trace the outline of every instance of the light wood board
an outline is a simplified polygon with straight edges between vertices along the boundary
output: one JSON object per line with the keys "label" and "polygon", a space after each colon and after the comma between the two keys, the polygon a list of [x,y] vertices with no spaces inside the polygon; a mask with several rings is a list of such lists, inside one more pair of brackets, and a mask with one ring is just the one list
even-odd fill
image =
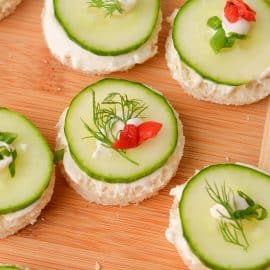
{"label": "light wood board", "polygon": [[[126,73],[118,73],[110,76],[143,82],[163,92],[179,113],[184,125],[186,140],[185,153],[176,177],[172,181],[159,195],[139,205],[122,208],[116,207],[106,207],[89,204],[68,187],[57,169],[57,183],[53,200],[43,213],[37,224],[27,228],[15,236],[0,241],[0,262],[6,262],[27,265],[35,270],[71,269],[89,270],[94,269],[97,260],[105,270],[158,270],[187,269],[184,265],[173,246],[166,241],[164,233],[168,223],[168,216],[172,201],[168,191],[176,185],[182,183],[197,170],[208,164],[223,162],[241,162],[258,165],[267,105],[267,99],[251,106],[235,107],[226,107],[198,101],[186,95],[171,77],[167,68],[164,56],[164,46],[169,27],[165,19],[159,43],[160,49],[158,56]],[[0,106],[5,106],[23,113],[35,123],[49,141],[54,149],[55,126],[60,115],[71,99],[79,90],[101,78],[82,74],[66,68],[52,58],[44,42],[40,22],[43,0],[24,0],[14,15],[0,23]],[[177,7],[179,7],[182,1],[170,0],[162,0],[164,19]]]}

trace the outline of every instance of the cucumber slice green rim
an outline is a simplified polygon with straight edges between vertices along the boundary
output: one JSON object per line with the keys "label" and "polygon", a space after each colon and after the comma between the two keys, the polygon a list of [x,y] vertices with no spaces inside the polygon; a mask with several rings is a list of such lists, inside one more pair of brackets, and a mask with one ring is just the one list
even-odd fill
{"label": "cucumber slice green rim", "polygon": [[[139,38],[133,41],[129,44],[122,45],[125,41],[114,46],[111,38],[112,31],[109,27],[107,32],[106,28],[102,29],[103,37],[106,37],[103,42],[92,44],[99,39],[97,37],[90,42],[87,41],[87,37],[80,37],[76,34],[76,30],[72,29],[72,22],[71,22],[64,18],[64,12],[65,11],[61,12],[61,4],[66,6],[65,0],[53,0],[54,6],[55,16],[59,23],[62,27],[70,39],[76,43],[83,48],[97,55],[104,56],[117,56],[129,53],[136,50],[146,43],[151,37],[156,28],[159,17],[160,11],[160,0],[151,0],[151,2],[154,7],[151,21],[147,29],[144,24],[144,28],[140,26],[139,27],[145,29],[145,33]],[[131,21],[130,16],[134,16],[132,11],[125,15],[114,16],[110,18],[105,18],[102,10],[97,13],[96,8],[88,8],[95,13],[93,15],[97,17],[100,24],[111,25],[110,20],[115,21],[119,21],[119,17],[123,16],[125,21],[127,17],[127,23],[124,21],[120,24],[117,27],[115,37],[116,42],[122,39],[119,35],[119,30],[122,36],[123,35],[131,34],[125,26]],[[83,2],[85,0],[71,0],[78,2],[71,4],[81,6],[87,4],[87,1]],[[149,6],[149,0],[138,0],[141,5],[146,7]],[[138,29],[138,22],[141,20],[139,11],[134,21],[134,26],[136,23]],[[99,27],[99,25],[92,22],[93,25],[89,25],[91,29],[95,29]],[[73,20],[74,13],[73,13],[70,19]],[[133,36],[133,39],[136,35],[136,32]],[[85,13],[84,15],[84,21],[85,19]],[[124,29],[126,30],[124,33]],[[87,35],[89,34],[87,31]],[[90,11],[89,12],[90,17]]]}
{"label": "cucumber slice green rim", "polygon": [[[0,116],[1,120],[0,125],[0,130],[3,132],[13,132],[18,135],[14,143],[18,153],[16,161],[16,175],[12,178],[9,173],[8,168],[0,172],[1,183],[0,184],[0,215],[11,213],[24,209],[38,200],[42,195],[48,186],[50,182],[53,172],[53,156],[48,143],[43,136],[30,120],[19,113],[10,110],[6,108],[0,107]],[[20,143],[27,143],[27,149],[25,154],[20,148]],[[27,156],[27,152],[33,154],[34,158]],[[39,183],[39,187],[34,187],[35,182]],[[42,157],[38,156],[42,150]],[[7,117],[9,118],[7,122],[4,121]],[[9,130],[1,130],[6,128]],[[38,169],[38,173],[34,171]],[[28,190],[24,190],[26,186]]]}
{"label": "cucumber slice green rim", "polygon": [[[72,158],[81,170],[85,172],[88,176],[100,181],[114,184],[119,183],[130,183],[149,175],[163,166],[174,152],[178,142],[178,121],[172,108],[163,96],[140,83],[124,80],[107,78],[99,81],[83,89],[72,101],[66,114],[64,131]],[[96,95],[100,95],[104,98],[104,91],[107,93],[116,92],[116,89],[121,89],[122,93],[129,95],[135,98],[143,100],[147,105],[146,98],[153,104],[160,107],[158,111],[149,107],[145,113],[147,113],[147,119],[154,121],[158,121],[163,123],[163,127],[157,137],[138,147],[127,151],[128,156],[132,159],[138,161],[140,165],[135,165],[122,157],[118,153],[114,153],[112,157],[105,157],[98,159],[91,157],[91,151],[94,152],[96,147],[96,140],[91,140],[82,142],[82,139],[88,135],[81,121],[82,118],[90,120],[91,106],[91,95],[90,90],[94,90]],[[155,161],[150,160],[145,156],[148,150],[150,158]],[[160,141],[164,141],[159,148]]]}
{"label": "cucumber slice green rim", "polygon": [[[174,47],[182,61],[197,73],[204,79],[220,84],[235,86],[240,86],[257,79],[259,75],[267,69],[270,65],[270,55],[266,54],[267,58],[263,57],[264,53],[261,54],[260,60],[265,62],[258,67],[252,69],[251,64],[255,63],[251,60],[247,61],[242,60],[241,64],[235,62],[230,65],[226,61],[226,66],[223,67],[221,64],[228,55],[230,53],[234,50],[239,50],[234,55],[230,55],[230,59],[241,59],[236,55],[240,52],[239,48],[232,48],[226,49],[218,54],[213,52],[210,43],[211,35],[207,34],[212,30],[207,29],[207,21],[210,17],[217,16],[221,17],[223,9],[220,10],[220,14],[212,14],[206,18],[205,23],[202,22],[200,28],[205,27],[205,29],[200,29],[199,31],[209,37],[204,40],[208,47],[204,53],[206,56],[204,62],[209,64],[207,65],[212,65],[211,61],[218,64],[214,65],[212,70],[203,64],[201,59],[197,60],[202,52],[200,49],[199,54],[195,54],[191,57],[188,56],[188,51],[180,46],[183,46],[179,40],[179,35],[184,33],[182,31],[178,31],[178,27],[183,16],[191,7],[203,0],[187,0],[183,6],[179,10],[174,20],[173,27],[172,36]],[[241,73],[234,76],[230,73],[225,76],[222,72],[230,69],[235,71],[235,75],[237,72],[236,68],[241,66],[249,67],[250,78],[248,78]],[[257,33],[260,26],[258,26],[250,32],[245,40],[241,40],[243,48],[248,46],[247,44],[256,31],[258,38],[265,36],[263,33]],[[270,15],[270,2],[267,0],[251,0],[256,9],[256,2],[264,7]],[[240,57],[249,59],[253,59],[254,55],[253,54],[261,50],[261,51],[265,52],[265,48],[259,48],[255,51],[252,47],[252,56],[243,54],[244,48],[242,51]],[[222,2],[225,7],[226,0],[215,0],[219,3]],[[261,18],[251,26],[254,28]],[[264,40],[262,41],[269,45],[270,39],[269,38],[268,42]],[[199,44],[199,41],[193,42],[195,44]],[[256,40],[250,41],[256,44]],[[263,65],[264,70],[261,70]],[[214,76],[212,72],[215,72]]]}
{"label": "cucumber slice green rim", "polygon": [[5,270],[20,270],[20,268],[13,266],[0,266],[0,269]]}
{"label": "cucumber slice green rim", "polygon": [[[253,180],[257,178],[257,181],[262,183],[262,186],[270,185],[270,177],[269,175],[255,169],[238,164],[232,164],[228,163],[226,164],[222,164],[212,165],[203,169],[189,180],[184,189],[179,205],[179,213],[183,231],[183,235],[192,251],[199,259],[203,264],[211,269],[220,270],[263,270],[270,266],[270,256],[265,250],[266,256],[259,259],[259,262],[254,265],[244,265],[248,257],[253,258],[254,256],[257,260],[256,252],[254,253],[255,246],[251,247],[251,251],[244,251],[241,247],[233,245],[230,243],[226,243],[222,236],[218,241],[215,239],[204,239],[208,246],[203,248],[198,246],[198,241],[196,241],[196,237],[204,232],[209,237],[209,230],[217,232],[216,237],[220,234],[218,227],[213,228],[209,222],[201,220],[199,224],[205,228],[194,237],[194,233],[193,228],[190,230],[190,220],[184,215],[187,211],[186,203],[195,185],[199,185],[198,183],[206,179],[207,174],[210,172],[218,172],[219,177],[220,175],[219,171],[226,170],[233,170],[237,174],[237,178],[229,181],[234,184],[234,181],[239,179],[240,183],[237,184],[237,188],[241,189],[247,186],[243,187],[249,176]],[[196,196],[197,200],[200,201],[200,211],[204,214],[203,206],[201,207],[204,203],[198,192],[198,186],[194,189],[197,191]],[[235,267],[231,261],[229,261],[238,257],[240,264]],[[215,257],[211,257],[214,248],[217,252]],[[214,220],[210,215],[208,208],[208,214],[210,219]],[[259,239],[256,243],[256,247],[260,244]],[[269,223],[269,215],[265,222]],[[214,181],[211,177],[211,182],[217,181],[215,179]],[[225,181],[223,177],[220,181]],[[216,242],[216,245],[210,245]],[[217,260],[222,260],[222,263],[221,263]],[[207,206],[209,206],[209,202],[207,202]],[[197,214],[195,218],[199,218]],[[255,226],[259,226],[258,222]],[[223,246],[219,246],[220,242]],[[265,199],[263,204],[266,204]],[[205,224],[207,224],[207,229],[206,229]],[[264,233],[263,238],[266,238]],[[255,193],[259,191],[256,189]],[[262,195],[257,193],[258,196]],[[268,213],[269,211],[269,203],[268,208]],[[251,190],[255,188],[254,186]],[[214,202],[209,199],[213,203]]]}

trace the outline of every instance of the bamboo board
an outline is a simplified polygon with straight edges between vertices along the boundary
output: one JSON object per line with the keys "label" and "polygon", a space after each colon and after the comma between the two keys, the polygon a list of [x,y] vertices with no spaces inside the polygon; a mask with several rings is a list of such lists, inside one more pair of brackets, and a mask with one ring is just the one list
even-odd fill
{"label": "bamboo board", "polygon": [[[226,107],[198,101],[186,95],[171,77],[167,68],[164,56],[164,46],[169,27],[168,23],[164,21],[159,45],[160,49],[158,56],[126,73],[117,73],[110,76],[143,82],[163,92],[179,113],[184,125],[186,139],[185,154],[176,177],[172,181],[159,195],[139,205],[122,208],[116,207],[105,207],[87,203],[68,187],[57,169],[57,182],[53,200],[43,213],[37,224],[27,228],[15,236],[0,241],[0,262],[6,262],[27,265],[34,270],[88,270],[95,269],[95,262],[99,262],[104,270],[158,270],[187,269],[179,257],[174,247],[165,240],[164,233],[168,223],[168,214],[173,200],[169,195],[169,190],[176,185],[182,183],[198,169],[209,164],[221,162],[241,162],[258,165],[260,157],[260,151],[267,108],[267,99],[251,106],[235,107]],[[40,17],[43,1],[33,0],[25,0],[19,7],[15,14],[0,23],[0,106],[5,106],[23,113],[37,125],[53,147],[56,131],[55,126],[59,116],[71,99],[79,90],[102,77],[89,76],[73,71],[63,66],[52,58],[44,42],[40,22]],[[183,1],[169,0],[162,0],[162,6],[164,19]],[[265,149],[262,153],[261,163],[263,167],[267,168]]]}

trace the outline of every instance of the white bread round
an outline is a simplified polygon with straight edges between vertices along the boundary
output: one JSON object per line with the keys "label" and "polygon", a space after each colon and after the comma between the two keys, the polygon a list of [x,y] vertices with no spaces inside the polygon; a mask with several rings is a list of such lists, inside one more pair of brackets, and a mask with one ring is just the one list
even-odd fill
{"label": "white bread round", "polygon": [[44,35],[49,49],[54,57],[58,59],[61,63],[79,71],[90,74],[107,74],[118,71],[124,71],[132,68],[134,65],[143,63],[154,56],[158,50],[157,43],[158,39],[158,35],[161,29],[162,19],[162,14],[160,13],[158,22],[152,35],[146,43],[136,50],[126,54],[117,56],[100,56],[84,49],[70,39],[59,24],[54,15],[53,0],[45,0],[45,5],[42,14],[42,23]]}
{"label": "white bread round", "polygon": [[8,16],[15,11],[16,7],[21,3],[21,0],[0,0],[0,21]]}
{"label": "white bread round", "polygon": [[90,202],[94,202],[98,204],[107,205],[116,205],[125,206],[132,203],[138,203],[157,194],[159,190],[166,186],[171,179],[176,173],[183,154],[185,139],[183,133],[183,127],[180,119],[178,122],[179,137],[177,146],[173,154],[163,166],[151,174],[132,183],[126,184],[112,184],[100,181],[88,176],[82,171],[79,168],[72,158],[70,154],[64,132],[64,124],[66,112],[64,112],[59,120],[57,140],[56,141],[57,149],[65,149],[65,152],[63,162],[61,166],[62,172],[70,186],[74,188],[81,196]]}
{"label": "white bread round", "polygon": [[[229,86],[216,83],[203,78],[195,71],[184,63],[181,59],[173,44],[172,31],[171,31],[167,40],[166,47],[166,54],[167,64],[171,72],[173,78],[179,82],[185,92],[197,99],[225,105],[242,105],[254,103],[266,97],[270,94],[270,68],[263,73],[258,80],[254,80],[247,84],[239,86]],[[168,20],[172,24],[177,12],[177,9]]]}
{"label": "white bread round", "polygon": [[9,266],[13,266],[19,268],[21,270],[29,270],[31,269],[27,267],[23,267],[16,265],[4,264],[0,264],[0,266],[7,266],[5,267]]}
{"label": "white bread round", "polygon": [[20,230],[31,224],[32,226],[37,220],[37,219],[41,212],[50,201],[53,193],[55,181],[54,175],[50,181],[49,185],[41,197],[34,205],[33,210],[32,208],[30,212],[23,213],[22,215],[18,215],[18,217],[10,219],[5,217],[14,214],[14,213],[9,214],[5,215],[0,215],[0,239],[7,237],[16,233]]}

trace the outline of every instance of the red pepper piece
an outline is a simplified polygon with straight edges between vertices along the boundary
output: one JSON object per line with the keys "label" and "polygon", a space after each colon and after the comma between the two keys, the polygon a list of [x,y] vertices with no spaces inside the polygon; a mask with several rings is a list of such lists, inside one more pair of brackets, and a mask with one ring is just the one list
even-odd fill
{"label": "red pepper piece", "polygon": [[139,142],[138,143],[140,144],[147,140],[156,136],[162,127],[162,124],[157,122],[151,121],[147,121],[149,122],[145,122],[138,126],[139,136]]}
{"label": "red pepper piece", "polygon": [[229,22],[233,23],[237,22],[240,18],[240,14],[239,14],[237,6],[236,6],[232,3],[230,2],[232,1],[227,1],[226,5],[224,10],[225,16]]}
{"label": "red pepper piece", "polygon": [[228,0],[224,9],[225,16],[229,22],[233,23],[237,22],[240,18],[242,18],[248,21],[256,21],[256,12],[249,7],[243,0]]}
{"label": "red pepper piece", "polygon": [[120,133],[120,135],[119,139],[111,146],[115,149],[127,149],[134,148],[138,146],[138,142],[139,138],[138,133],[138,127],[134,125],[130,125],[128,123]]}

